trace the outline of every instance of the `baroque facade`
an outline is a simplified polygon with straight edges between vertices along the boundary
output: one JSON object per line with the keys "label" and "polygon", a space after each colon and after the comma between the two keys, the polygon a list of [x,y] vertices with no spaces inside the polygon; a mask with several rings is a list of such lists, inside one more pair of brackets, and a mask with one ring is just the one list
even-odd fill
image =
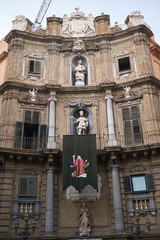
{"label": "baroque facade", "polygon": [[[138,217],[142,228],[145,228],[145,218],[149,219],[151,223],[151,229],[149,239],[159,239],[160,235],[160,117],[160,102],[159,98],[160,76],[156,75],[151,57],[150,38],[154,35],[145,23],[142,15],[137,11],[132,13],[126,18],[125,26],[119,26],[117,22],[114,26],[110,26],[110,19],[109,15],[102,14],[96,17],[90,14],[87,18],[77,7],[70,17],[66,15],[61,18],[54,16],[47,19],[47,27],[44,31],[41,27],[35,32],[31,31],[32,23],[23,16],[18,16],[13,22],[13,28],[4,39],[8,46],[8,52],[4,51],[0,56],[1,60],[5,59],[5,72],[1,78],[0,95],[0,215],[0,239],[17,239],[14,222],[18,219],[20,223],[19,231],[23,230],[23,218],[26,214],[37,222],[33,239],[77,239],[86,237],[92,239],[130,239],[129,230],[129,218],[133,221]],[[77,135],[75,123],[81,114],[80,110],[88,122],[84,134],[96,134],[96,138],[98,178],[98,192],[94,189],[85,189],[80,193],[62,190],[62,169],[63,135]],[[86,236],[82,234],[80,220],[84,212],[88,223]]]}

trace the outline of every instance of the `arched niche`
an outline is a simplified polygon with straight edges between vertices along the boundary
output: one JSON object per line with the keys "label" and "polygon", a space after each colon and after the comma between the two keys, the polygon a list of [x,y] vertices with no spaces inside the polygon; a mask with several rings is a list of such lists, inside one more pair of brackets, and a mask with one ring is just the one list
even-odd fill
{"label": "arched niche", "polygon": [[70,118],[70,134],[73,135],[77,135],[77,130],[75,122],[77,118],[78,119],[80,116],[79,111],[83,111],[84,115],[82,115],[88,119],[88,126],[86,134],[93,134],[93,125],[92,114],[89,109],[85,107],[81,108],[77,108],[79,107],[75,108],[71,113]]}
{"label": "arched niche", "polygon": [[89,85],[90,83],[90,78],[89,63],[89,59],[84,55],[74,55],[70,60],[70,83],[73,87],[74,85],[75,87],[76,83],[75,69],[77,66],[80,59],[82,62],[82,64],[85,68],[85,74],[84,81],[84,85]]}

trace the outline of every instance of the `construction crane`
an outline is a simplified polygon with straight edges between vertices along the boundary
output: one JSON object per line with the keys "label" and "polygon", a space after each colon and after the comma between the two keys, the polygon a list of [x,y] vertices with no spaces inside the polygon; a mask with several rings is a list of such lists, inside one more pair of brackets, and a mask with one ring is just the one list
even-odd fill
{"label": "construction crane", "polygon": [[38,13],[33,25],[32,24],[32,28],[31,31],[34,32],[37,30],[42,22],[45,15],[52,1],[53,0],[43,0],[43,2]]}

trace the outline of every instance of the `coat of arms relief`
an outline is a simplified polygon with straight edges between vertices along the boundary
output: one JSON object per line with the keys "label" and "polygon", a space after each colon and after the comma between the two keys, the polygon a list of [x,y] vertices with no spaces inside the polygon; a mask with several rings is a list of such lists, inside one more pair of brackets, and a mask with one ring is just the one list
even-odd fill
{"label": "coat of arms relief", "polygon": [[88,14],[90,15],[87,17],[83,16],[86,15],[82,12],[80,12],[78,7],[74,9],[77,11],[72,13],[70,18],[66,15],[63,16],[62,35],[62,36],[69,37],[80,37],[91,36],[95,35],[94,18],[92,14]]}

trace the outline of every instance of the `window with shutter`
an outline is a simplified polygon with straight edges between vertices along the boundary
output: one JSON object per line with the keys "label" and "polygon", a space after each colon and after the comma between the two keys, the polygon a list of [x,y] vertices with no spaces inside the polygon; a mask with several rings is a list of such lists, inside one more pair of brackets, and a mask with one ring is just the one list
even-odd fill
{"label": "window with shutter", "polygon": [[37,178],[33,177],[20,177],[19,180],[19,191],[18,195],[19,197],[28,198],[36,198],[37,190]]}
{"label": "window with shutter", "polygon": [[140,117],[139,106],[135,106],[131,107],[123,108],[122,111],[123,120],[124,134],[125,144],[126,146],[142,144],[143,142],[143,140],[141,130]]}
{"label": "window with shutter", "polygon": [[41,62],[40,61],[30,60],[29,63],[29,73],[38,74],[42,73],[41,72]]}
{"label": "window with shutter", "polygon": [[124,192],[127,193],[139,193],[146,192],[155,191],[155,188],[153,174],[151,173],[145,173],[147,174],[133,175],[125,176],[123,177],[124,187]]}

